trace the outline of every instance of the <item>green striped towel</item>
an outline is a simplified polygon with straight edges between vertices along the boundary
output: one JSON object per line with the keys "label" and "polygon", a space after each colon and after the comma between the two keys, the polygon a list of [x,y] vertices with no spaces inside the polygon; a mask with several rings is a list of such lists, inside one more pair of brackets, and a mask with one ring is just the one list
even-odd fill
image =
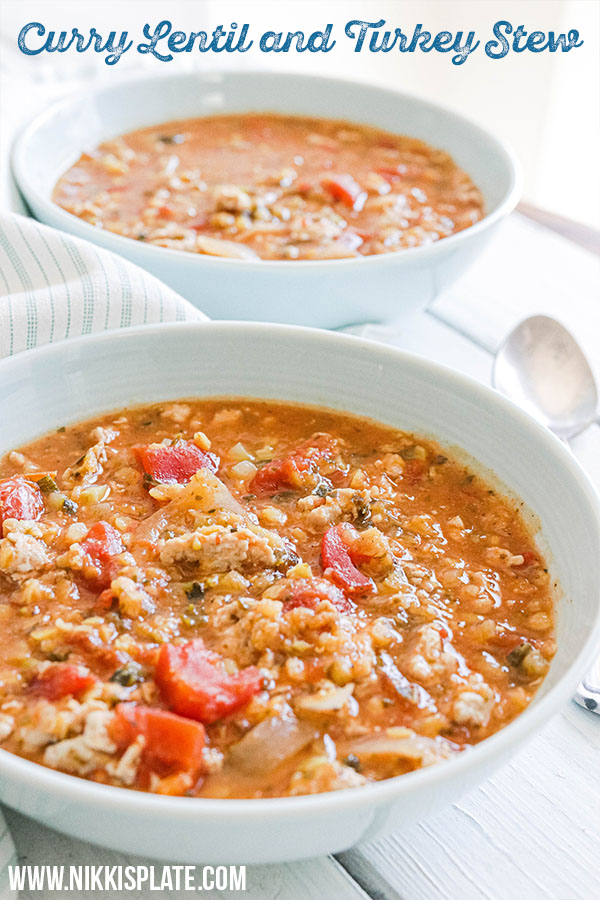
{"label": "green striped towel", "polygon": [[43,344],[103,330],[167,321],[203,320],[205,316],[164,284],[138,267],[105,250],[15,214],[0,213],[0,358]]}
{"label": "green striped towel", "polygon": [[[199,321],[207,317],[147,272],[109,252],[18,215],[0,212],[0,358],[47,343],[79,335],[110,329],[169,321]],[[15,847],[0,811],[0,900],[16,900],[16,893],[10,889],[7,866],[16,864]]]}

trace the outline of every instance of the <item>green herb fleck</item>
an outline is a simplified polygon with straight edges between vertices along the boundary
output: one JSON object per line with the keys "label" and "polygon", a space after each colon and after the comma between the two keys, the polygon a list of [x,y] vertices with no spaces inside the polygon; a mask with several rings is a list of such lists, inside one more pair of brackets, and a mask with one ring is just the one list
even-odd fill
{"label": "green herb fleck", "polygon": [[131,660],[124,666],[114,672],[110,679],[110,681],[126,687],[130,687],[145,680],[145,673],[143,667],[135,661]]}
{"label": "green herb fleck", "polygon": [[412,445],[408,447],[399,450],[399,455],[405,460],[410,460],[416,458],[416,445]]}
{"label": "green herb fleck", "polygon": [[185,593],[189,600],[192,601],[196,600],[203,599],[205,595],[205,588],[204,584],[197,582],[193,582],[190,587],[186,589]]}
{"label": "green herb fleck", "polygon": [[531,644],[524,642],[519,645],[507,654],[507,662],[514,667],[519,667],[523,662],[525,658],[530,652],[532,648]]}
{"label": "green herb fleck", "polygon": [[363,499],[359,494],[352,498],[355,506],[355,520],[358,527],[365,527],[371,522],[371,511],[370,504]]}
{"label": "green herb fleck", "polygon": [[48,475],[45,475],[36,482],[42,493],[46,494],[58,491],[58,486],[56,482],[52,476]]}
{"label": "green herb fleck", "polygon": [[276,502],[285,502],[293,499],[294,495],[294,491],[285,491],[274,494],[270,497]]}

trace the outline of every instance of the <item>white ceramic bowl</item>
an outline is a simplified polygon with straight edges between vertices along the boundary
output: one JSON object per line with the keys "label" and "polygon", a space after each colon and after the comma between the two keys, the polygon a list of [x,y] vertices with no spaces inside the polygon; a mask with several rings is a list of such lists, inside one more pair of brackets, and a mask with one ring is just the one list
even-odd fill
{"label": "white ceramic bowl", "polygon": [[357,338],[300,328],[242,323],[154,326],[82,338],[24,353],[0,363],[0,453],[60,425],[130,404],[192,396],[245,395],[327,405],[438,438],[444,445],[464,447],[533,511],[539,521],[538,542],[563,590],[558,603],[558,650],[540,692],[526,712],[500,732],[452,760],[367,787],[306,797],[260,800],[226,800],[169,798],[92,783],[50,770],[0,750],[0,800],[49,825],[76,836],[126,851],[171,860],[245,863],[288,860],[338,851],[434,813],[485,778],[514,752],[567,702],[598,646],[600,586],[600,508],[595,493],[575,460],[556,438],[499,395],[466,378],[418,357]]}
{"label": "white ceramic bowl", "polygon": [[[327,327],[394,319],[430,302],[466,269],[487,242],[500,221],[516,206],[520,186],[515,159],[502,142],[456,113],[400,92],[343,80],[287,74],[232,72],[190,74],[139,79],[92,90],[54,105],[35,119],[18,138],[12,155],[13,173],[28,205],[39,220],[113,250],[151,272],[214,318],[271,321]],[[417,137],[449,152],[483,192],[486,215],[479,223],[433,245],[376,256],[324,261],[258,261],[230,260],[151,246],[100,229],[63,210],[50,200],[57,179],[83,152],[103,140],[145,126],[190,116],[245,111],[270,111],[346,119]]]}

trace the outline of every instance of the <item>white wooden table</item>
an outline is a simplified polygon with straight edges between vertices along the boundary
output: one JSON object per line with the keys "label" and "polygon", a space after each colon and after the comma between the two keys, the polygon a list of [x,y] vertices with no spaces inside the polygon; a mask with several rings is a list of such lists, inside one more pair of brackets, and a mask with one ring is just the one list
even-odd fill
{"label": "white wooden table", "polygon": [[[427,900],[511,900],[515,898],[563,900],[595,900],[599,897],[598,864],[600,857],[600,717],[584,712],[571,702],[515,759],[477,789],[429,821],[414,825],[405,831],[329,858],[287,865],[252,867],[248,873],[248,900]],[[397,328],[368,327],[362,332],[440,361],[488,383],[493,353],[505,333],[524,316],[544,311],[562,320],[581,340],[600,378],[600,262],[598,258],[517,214],[510,219],[498,239],[462,281],[428,310]],[[10,810],[5,811],[22,864],[130,864],[133,859],[58,834]],[[600,428],[594,426],[574,442],[573,449],[600,487]],[[49,900],[64,894],[25,893],[22,900]],[[15,204],[7,191],[2,189],[0,201],[5,207]],[[141,900],[155,894],[119,894]],[[2,177],[6,188],[6,158],[4,153]],[[181,899],[190,894],[172,893]]]}

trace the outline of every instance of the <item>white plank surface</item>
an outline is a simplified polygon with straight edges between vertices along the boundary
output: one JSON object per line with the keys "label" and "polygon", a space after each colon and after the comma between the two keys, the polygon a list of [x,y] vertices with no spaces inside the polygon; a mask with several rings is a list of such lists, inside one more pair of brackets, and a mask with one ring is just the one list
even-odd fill
{"label": "white plank surface", "polygon": [[499,900],[526,897],[530,900],[595,900],[598,896],[598,862],[600,819],[600,791],[597,777],[600,742],[600,720],[571,703],[518,756],[484,784],[449,809],[429,821],[409,828],[405,832],[362,846],[341,855],[342,861],[372,896],[408,900],[431,900],[438,897]]}
{"label": "white plank surface", "polygon": [[499,231],[495,239],[461,281],[435,302],[432,309],[435,315],[472,338],[493,353],[508,330],[526,316],[541,313],[553,316],[561,321],[574,333],[596,366],[596,374],[600,377],[600,258],[516,213]]}
{"label": "white plank surface", "polygon": [[[293,864],[253,866],[247,868],[246,889],[244,893],[217,890],[210,892],[210,898],[243,898],[247,900],[368,900],[368,896],[338,862],[333,859],[325,857]],[[153,865],[151,860],[102,849],[85,842],[76,840],[49,829],[11,810],[5,809],[5,816],[16,844],[20,863],[27,865],[101,866]],[[155,891],[144,890],[116,893],[112,891],[90,894],[84,900],[97,896],[107,900],[121,900],[124,896],[131,900],[145,900],[159,896]],[[59,894],[42,891],[24,890],[18,900],[52,900],[70,896],[63,892]],[[175,900],[186,900],[192,894],[182,890],[169,892],[169,896]]]}

